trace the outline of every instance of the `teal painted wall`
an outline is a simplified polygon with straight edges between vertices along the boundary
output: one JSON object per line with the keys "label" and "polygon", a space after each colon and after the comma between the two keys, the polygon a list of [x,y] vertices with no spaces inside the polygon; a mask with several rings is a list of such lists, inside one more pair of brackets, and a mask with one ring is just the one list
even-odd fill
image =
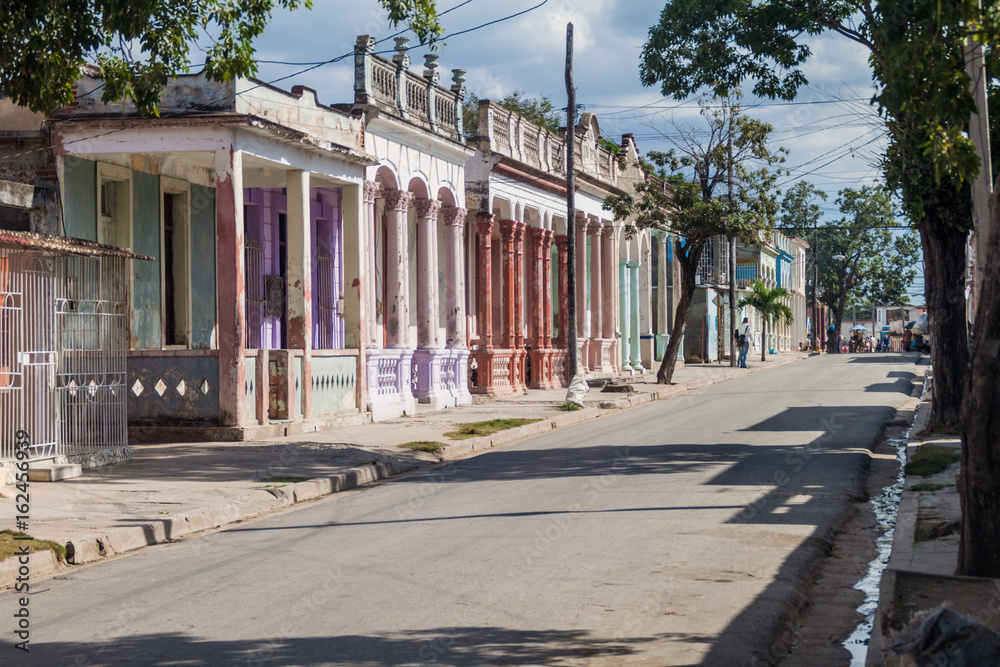
{"label": "teal painted wall", "polygon": [[66,236],[93,241],[97,241],[96,174],[96,162],[65,155],[64,160],[64,232]]}
{"label": "teal painted wall", "polygon": [[192,311],[192,348],[207,349],[212,348],[212,340],[217,320],[215,197],[215,189],[191,184],[191,277]]}
{"label": "teal painted wall", "polygon": [[162,345],[161,302],[161,287],[160,208],[159,177],[136,170],[133,174],[133,248],[135,252],[155,257],[154,261],[133,260],[133,290],[132,349],[160,349]]}

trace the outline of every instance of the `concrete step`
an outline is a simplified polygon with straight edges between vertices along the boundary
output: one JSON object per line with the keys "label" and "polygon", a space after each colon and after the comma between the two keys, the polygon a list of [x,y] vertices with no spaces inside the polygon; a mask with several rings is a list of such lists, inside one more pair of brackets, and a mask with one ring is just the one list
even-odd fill
{"label": "concrete step", "polygon": [[29,468],[29,480],[40,482],[54,482],[78,477],[82,476],[82,466],[79,464],[59,464],[47,463],[43,464],[31,465]]}

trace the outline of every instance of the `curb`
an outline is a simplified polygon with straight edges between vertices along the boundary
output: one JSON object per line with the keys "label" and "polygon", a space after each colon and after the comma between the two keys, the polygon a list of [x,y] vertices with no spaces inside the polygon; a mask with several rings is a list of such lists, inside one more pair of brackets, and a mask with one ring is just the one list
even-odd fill
{"label": "curb", "polygon": [[[688,391],[723,382],[748,374],[733,371],[711,378],[667,386],[653,391],[598,403],[600,407],[590,407],[499,432],[492,435],[472,438],[448,445],[436,461],[400,461],[354,467],[332,476],[311,479],[268,490],[273,499],[249,505],[228,504],[193,510],[160,520],[108,531],[99,535],[67,541],[67,565],[61,564],[51,551],[37,552],[31,556],[31,576],[46,576],[57,573],[71,565],[87,564],[157,544],[173,541],[200,532],[251,519],[267,512],[362,486],[420,468],[451,460],[603,416],[610,410],[622,410],[659,400],[675,397]],[[17,558],[0,561],[0,590],[14,586],[18,575]],[[759,370],[796,362],[807,357],[794,357]]]}

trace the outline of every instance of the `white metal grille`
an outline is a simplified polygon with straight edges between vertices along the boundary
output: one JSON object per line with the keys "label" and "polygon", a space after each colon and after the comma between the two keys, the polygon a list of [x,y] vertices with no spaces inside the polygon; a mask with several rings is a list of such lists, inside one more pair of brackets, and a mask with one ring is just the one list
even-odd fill
{"label": "white metal grille", "polygon": [[84,257],[57,255],[34,250],[0,248],[0,461],[14,459],[15,433],[20,429],[28,433],[31,458],[44,458],[56,455],[74,456],[127,445],[125,386],[125,356],[128,290],[127,260],[120,257]]}

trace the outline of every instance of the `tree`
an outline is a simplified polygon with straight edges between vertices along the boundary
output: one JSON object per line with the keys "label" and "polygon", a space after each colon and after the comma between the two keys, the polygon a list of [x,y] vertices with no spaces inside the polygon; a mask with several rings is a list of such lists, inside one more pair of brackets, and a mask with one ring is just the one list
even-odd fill
{"label": "tree", "polygon": [[[496,102],[500,106],[516,113],[529,122],[557,134],[563,121],[560,111],[555,108],[550,99],[546,95],[539,98],[529,98],[524,91],[515,90]],[[481,98],[476,92],[469,92],[463,102],[463,124],[466,136],[470,138],[477,136],[479,129],[479,116],[478,109]]]}
{"label": "tree", "polygon": [[[850,304],[868,299],[882,303],[899,303],[904,300],[906,291],[916,274],[914,266],[920,255],[916,236],[910,232],[894,236],[890,227],[895,225],[896,211],[891,192],[883,186],[864,186],[860,190],[848,189],[840,191],[837,203],[844,218],[819,228],[822,234],[821,247],[818,257],[819,266],[818,299],[831,309],[834,332],[840,332],[846,307]],[[828,353],[840,352],[835,335],[828,342]]]}
{"label": "tree", "polygon": [[782,287],[769,288],[762,280],[755,280],[750,284],[751,294],[741,298],[737,304],[739,308],[752,307],[762,315],[761,362],[766,360],[766,354],[767,324],[772,323],[791,323],[793,319],[793,313],[786,301],[790,295],[789,291]]}
{"label": "tree", "polygon": [[818,226],[822,213],[819,205],[813,202],[816,198],[827,201],[827,194],[806,181],[798,181],[787,192],[782,202],[782,213],[779,219],[779,228],[794,233],[798,236],[804,236],[807,230],[812,229],[810,255],[811,259],[809,268],[806,272],[806,281],[807,293],[811,296],[810,301],[812,314],[810,335],[813,349],[818,350],[821,339],[818,320],[816,316],[817,304],[818,256],[819,249]]}
{"label": "tree", "polygon": [[[675,145],[669,153],[649,152],[645,160],[657,170],[667,169],[674,174],[665,180],[650,176],[633,186],[633,191],[610,195],[604,202],[604,208],[613,212],[616,221],[625,221],[627,235],[638,229],[655,229],[672,232],[677,236],[674,255],[681,266],[680,295],[669,342],[657,374],[657,383],[670,384],[686,326],[687,316],[694,294],[698,264],[706,245],[715,236],[735,236],[752,243],[772,228],[777,209],[775,181],[781,170],[770,168],[784,161],[784,150],[771,151],[767,143],[772,126],[743,114],[740,104],[733,98],[716,99],[712,102],[701,100],[701,114],[709,124],[708,132],[675,127],[676,134],[662,135]],[[731,166],[734,185],[734,197],[721,197],[719,190],[728,183]]]}
{"label": "tree", "polygon": [[932,316],[932,360],[935,376],[932,427],[955,426],[962,398],[968,355],[966,337],[959,332],[965,321],[963,262],[954,260],[962,255],[971,220],[967,213],[969,184],[979,166],[964,130],[973,104],[962,60],[963,40],[975,33],[982,43],[990,43],[1000,32],[996,17],[997,0],[990,1],[981,18],[976,1],[940,3],[935,0],[884,0],[860,3],[837,0],[734,0],[718,3],[697,3],[686,0],[669,0],[643,48],[640,76],[645,85],[659,84],[663,93],[680,99],[703,88],[723,95],[752,80],[755,95],[792,100],[799,88],[807,82],[802,66],[812,54],[804,39],[829,30],[868,48],[879,95],[875,97],[887,122],[894,149],[886,159],[887,183],[901,189],[905,208],[920,232],[924,248],[926,296]]}
{"label": "tree", "polygon": [[[124,0],[61,0],[24,0],[0,4],[0,90],[18,104],[46,114],[74,101],[73,87],[82,66],[89,62],[98,64],[104,85],[102,97],[105,102],[132,100],[140,113],[156,113],[162,88],[169,78],[190,71],[192,48],[199,49],[206,41],[204,70],[211,81],[255,74],[257,67],[253,42],[264,30],[275,8],[294,10],[302,6],[311,7],[311,0],[258,0],[254,2],[232,2],[225,0],[146,0],[139,2]],[[423,43],[434,41],[441,33],[433,0],[380,0],[392,25],[407,24]]]}

